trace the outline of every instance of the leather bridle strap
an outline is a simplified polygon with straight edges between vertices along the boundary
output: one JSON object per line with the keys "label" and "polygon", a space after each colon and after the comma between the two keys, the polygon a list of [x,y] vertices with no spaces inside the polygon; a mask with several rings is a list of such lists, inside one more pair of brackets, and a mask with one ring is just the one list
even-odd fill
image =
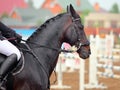
{"label": "leather bridle strap", "polygon": [[[23,40],[22,38],[21,41],[36,45],[34,48],[40,48],[40,47],[43,47],[43,48],[48,48],[48,49],[51,49],[59,52],[66,52],[67,53],[77,52],[73,50],[65,50],[66,49],[52,48],[52,47],[49,47],[44,45],[40,45],[38,43],[35,43],[35,42],[30,42],[30,41]],[[26,51],[29,51],[29,50],[26,50]],[[23,49],[24,51],[25,49]],[[21,49],[22,49],[22,48]]]}
{"label": "leather bridle strap", "polygon": [[81,46],[86,46],[90,45],[89,41],[88,41],[84,43],[82,43],[78,33],[79,33],[77,29],[77,26],[75,22],[79,20],[81,19],[79,18],[74,19],[73,17],[72,21],[74,22],[76,30],[75,28],[75,30],[78,37],[76,44],[77,43],[78,43],[77,48],[78,49],[80,49]]}

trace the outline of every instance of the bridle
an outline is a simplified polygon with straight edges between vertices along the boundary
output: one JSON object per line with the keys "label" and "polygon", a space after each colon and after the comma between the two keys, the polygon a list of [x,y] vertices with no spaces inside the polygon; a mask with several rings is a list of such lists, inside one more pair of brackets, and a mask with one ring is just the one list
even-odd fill
{"label": "bridle", "polygon": [[87,39],[87,41],[83,43],[81,40],[81,38],[80,38],[78,33],[80,32],[77,30],[78,28],[77,24],[75,22],[80,20],[80,18],[75,18],[77,19],[72,18],[72,20],[74,23],[75,31],[77,35],[77,43],[76,41],[77,50],[79,50],[81,46],[89,46],[90,44],[90,43]]}

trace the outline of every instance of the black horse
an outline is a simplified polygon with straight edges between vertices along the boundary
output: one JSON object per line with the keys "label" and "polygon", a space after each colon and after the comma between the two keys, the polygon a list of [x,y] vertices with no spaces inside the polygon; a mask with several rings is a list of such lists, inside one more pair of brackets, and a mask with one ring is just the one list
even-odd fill
{"label": "black horse", "polygon": [[62,43],[65,42],[69,43],[72,47],[74,45],[78,48],[77,52],[81,58],[85,59],[89,57],[90,53],[89,41],[87,39],[85,34],[83,25],[81,23],[81,19],[72,6],[73,5],[71,5],[67,7],[67,12],[65,13],[60,14],[48,20],[35,31],[26,41],[26,47],[22,47],[25,51],[23,52],[24,60],[25,61],[24,66],[20,73],[18,73],[14,75],[8,75],[7,79],[6,88],[8,90],[49,90],[50,88],[50,83],[49,79],[52,72],[53,72],[54,68],[56,65],[59,54],[62,51],[61,48]]}

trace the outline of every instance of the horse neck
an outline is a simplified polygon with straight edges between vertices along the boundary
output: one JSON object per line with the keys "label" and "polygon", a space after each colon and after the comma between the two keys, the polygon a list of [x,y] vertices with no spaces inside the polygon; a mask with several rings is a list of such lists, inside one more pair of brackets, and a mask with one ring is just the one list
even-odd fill
{"label": "horse neck", "polygon": [[33,48],[36,46],[36,43],[38,46],[44,46],[54,48],[60,48],[62,43],[62,41],[60,41],[60,36],[61,38],[60,33],[61,32],[53,30],[55,29],[55,28],[54,29],[44,30],[44,32],[39,32],[41,33],[37,32],[39,33],[31,40],[27,42],[34,42],[35,44],[32,44],[28,43],[32,49]]}
{"label": "horse neck", "polygon": [[[62,31],[61,33],[62,29],[60,30],[55,30],[57,29],[55,28],[60,28],[63,26],[57,25],[58,26],[56,27],[56,25],[53,25],[53,28],[50,28],[50,27],[43,30],[39,33],[38,31],[36,35],[37,36],[34,36],[31,40],[30,38],[29,42],[33,42],[39,44],[38,46],[42,46],[44,47],[40,47],[36,49],[34,48],[38,45],[28,43],[28,44],[30,47],[35,53],[38,57],[41,63],[45,64],[45,62],[46,64],[46,66],[48,69],[49,70],[45,70],[49,72],[49,74],[51,74],[53,70],[56,65],[58,56],[59,55],[59,51],[56,51],[59,50],[61,48],[62,42],[61,40],[60,42]],[[54,50],[55,48],[56,50]],[[47,64],[46,62],[47,62],[48,62]]]}

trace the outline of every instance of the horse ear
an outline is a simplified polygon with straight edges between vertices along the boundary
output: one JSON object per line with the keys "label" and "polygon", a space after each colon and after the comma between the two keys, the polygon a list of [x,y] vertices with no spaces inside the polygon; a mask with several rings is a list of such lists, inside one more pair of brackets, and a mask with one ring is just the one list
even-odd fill
{"label": "horse ear", "polygon": [[73,18],[76,18],[76,14],[77,14],[75,10],[71,4],[69,5],[71,6],[67,7],[67,12],[69,12]]}

